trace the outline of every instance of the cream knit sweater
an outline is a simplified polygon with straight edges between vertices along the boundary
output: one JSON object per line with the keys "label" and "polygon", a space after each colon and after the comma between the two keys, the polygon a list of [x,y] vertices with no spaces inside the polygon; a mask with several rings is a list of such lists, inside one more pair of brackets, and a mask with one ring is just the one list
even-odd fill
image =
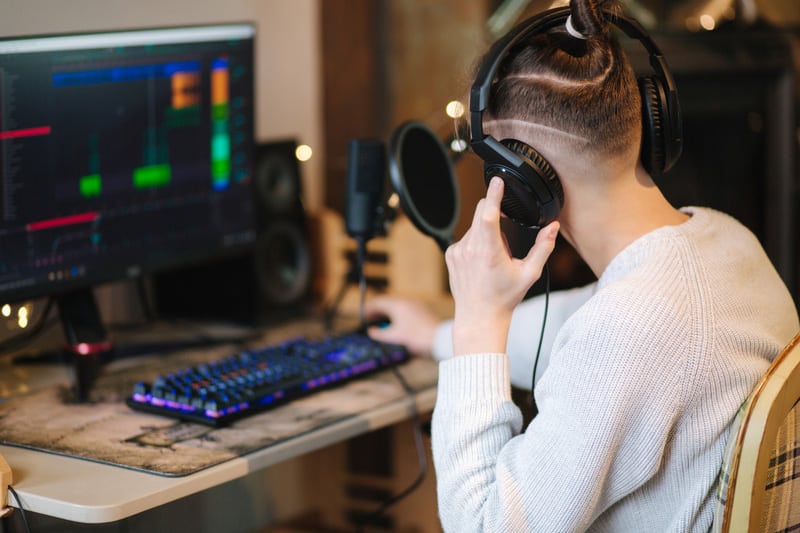
{"label": "cream knit sweater", "polygon": [[528,300],[517,309],[509,337],[508,354],[472,354],[451,358],[450,323],[439,327],[434,353],[441,361],[437,400],[432,422],[434,459],[441,522],[446,532],[564,532],[568,531],[665,532],[707,531],[712,521],[713,492],[731,422],[737,410],[775,355],[800,327],[795,305],[755,237],[734,219],[706,208],[685,208],[693,217],[682,225],[660,228],[635,241],[615,258],[594,285],[552,295],[536,389],[539,414],[522,433],[520,412],[510,399],[510,382],[529,387],[543,311],[542,297]]}

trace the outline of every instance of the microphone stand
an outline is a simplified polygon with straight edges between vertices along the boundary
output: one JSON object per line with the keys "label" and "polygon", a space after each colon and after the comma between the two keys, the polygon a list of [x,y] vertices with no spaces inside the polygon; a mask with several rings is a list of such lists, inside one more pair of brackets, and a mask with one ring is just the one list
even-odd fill
{"label": "microphone stand", "polygon": [[[366,324],[366,318],[364,313],[366,294],[366,276],[364,266],[366,261],[368,237],[359,236],[355,238],[357,248],[355,256],[349,259],[349,266],[339,290],[331,304],[324,312],[324,327],[326,332],[330,333],[333,329],[333,324],[344,296],[351,285],[357,284],[359,288],[359,322],[362,329]],[[399,202],[397,195],[393,193],[384,205],[380,206],[376,214],[376,226],[375,235],[385,237],[388,233],[389,229],[396,218]]]}

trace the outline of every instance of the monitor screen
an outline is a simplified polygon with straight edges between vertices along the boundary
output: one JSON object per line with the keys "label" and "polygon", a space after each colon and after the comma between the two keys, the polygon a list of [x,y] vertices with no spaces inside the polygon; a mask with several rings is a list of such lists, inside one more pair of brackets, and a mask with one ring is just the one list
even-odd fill
{"label": "monitor screen", "polygon": [[158,270],[245,249],[256,239],[251,184],[254,125],[253,55],[255,28],[251,23],[214,25],[0,39],[0,300],[7,302],[78,291],[103,282],[141,276]]}

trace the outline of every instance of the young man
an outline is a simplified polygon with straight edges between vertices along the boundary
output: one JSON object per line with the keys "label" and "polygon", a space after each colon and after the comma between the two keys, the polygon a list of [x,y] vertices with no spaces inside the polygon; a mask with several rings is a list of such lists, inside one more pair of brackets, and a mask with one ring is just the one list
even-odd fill
{"label": "young man", "polygon": [[[433,353],[442,360],[432,429],[440,515],[445,531],[707,531],[712,521],[713,495],[731,423],[739,407],[780,349],[800,328],[794,303],[756,238],[734,218],[703,207],[671,207],[644,168],[640,156],[642,126],[638,83],[596,0],[572,0],[569,25],[535,35],[509,53],[494,82],[484,129],[497,139],[514,139],[534,147],[556,171],[565,195],[558,221],[543,228],[528,256],[517,260],[508,253],[499,225],[505,181],[492,178],[485,198],[478,203],[470,230],[445,253],[456,311],[452,322],[441,324],[413,302],[380,297],[369,302],[367,313],[388,315],[391,326],[370,331],[379,340],[404,343],[415,353]],[[599,278],[590,286],[552,295],[535,393],[539,413],[522,432],[521,414],[510,398],[510,382],[530,385],[543,311],[542,296],[519,304],[531,285],[539,279],[559,229]]]}

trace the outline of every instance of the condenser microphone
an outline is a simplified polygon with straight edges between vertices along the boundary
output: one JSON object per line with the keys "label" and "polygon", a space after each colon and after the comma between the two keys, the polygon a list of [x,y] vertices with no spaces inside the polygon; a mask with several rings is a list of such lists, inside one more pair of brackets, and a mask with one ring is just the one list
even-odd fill
{"label": "condenser microphone", "polygon": [[348,235],[359,241],[366,241],[373,237],[379,229],[380,224],[381,200],[387,171],[386,156],[386,150],[384,142],[378,139],[354,139],[349,141],[348,150],[348,166],[346,179],[345,204],[345,225]]}

